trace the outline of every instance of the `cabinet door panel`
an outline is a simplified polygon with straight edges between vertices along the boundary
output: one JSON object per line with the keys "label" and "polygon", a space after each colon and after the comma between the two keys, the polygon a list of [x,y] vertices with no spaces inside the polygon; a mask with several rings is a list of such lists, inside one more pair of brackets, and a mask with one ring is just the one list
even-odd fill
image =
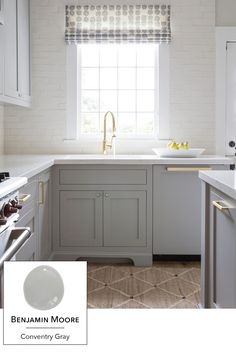
{"label": "cabinet door panel", "polygon": [[201,241],[201,185],[198,176],[198,172],[168,172],[164,166],[154,167],[154,177],[153,221],[154,225],[153,236],[153,249],[154,254],[192,255],[201,253],[200,245]]}
{"label": "cabinet door panel", "polygon": [[60,219],[59,221],[60,229],[60,245],[64,247],[79,246],[98,246],[102,245],[102,192],[90,191],[60,191],[60,211],[59,215]]}
{"label": "cabinet door panel", "polygon": [[4,59],[5,65],[5,71],[4,69],[5,77],[5,88],[4,92],[6,96],[17,98],[18,96],[18,54],[17,49],[18,45],[17,40],[17,0],[8,0],[4,2],[5,6],[4,10],[5,22],[5,61]]}
{"label": "cabinet door panel", "polygon": [[229,209],[229,211],[220,210],[212,205],[213,201],[223,201],[215,192],[211,192],[211,256],[212,264],[211,268],[212,270],[211,274],[212,284],[212,307],[227,308],[236,308],[236,279],[235,275],[236,265],[236,205],[234,209]]}
{"label": "cabinet door panel", "polygon": [[104,246],[145,246],[146,244],[146,191],[113,191],[111,192],[104,192]]}
{"label": "cabinet door panel", "polygon": [[18,4],[17,8],[18,14],[18,68],[19,86],[19,90],[20,98],[28,100],[30,96],[30,37],[30,27],[29,4],[29,0],[18,0]]}

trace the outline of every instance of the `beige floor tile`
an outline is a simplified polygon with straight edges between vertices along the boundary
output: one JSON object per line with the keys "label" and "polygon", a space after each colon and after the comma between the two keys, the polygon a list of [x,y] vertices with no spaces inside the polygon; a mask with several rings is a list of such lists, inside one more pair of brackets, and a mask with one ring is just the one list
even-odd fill
{"label": "beige floor tile", "polygon": [[135,297],[134,300],[136,300],[150,307],[151,308],[169,308],[180,300],[180,297],[178,297],[174,295],[168,293],[159,288],[155,288],[141,295]]}
{"label": "beige floor tile", "polygon": [[183,279],[190,282],[195,283],[199,285],[200,285],[200,273],[201,273],[200,269],[194,268],[186,272],[179,276]]}
{"label": "beige floor tile", "polygon": [[93,279],[97,280],[104,283],[105,284],[109,284],[124,278],[128,276],[130,274],[128,273],[123,271],[118,268],[110,266],[108,266],[106,267],[98,270],[92,271],[94,272],[89,273],[89,277]]}
{"label": "beige floor tile", "polygon": [[138,302],[134,300],[130,300],[126,302],[116,307],[116,308],[125,309],[146,309],[150,307],[145,306],[145,305]]}
{"label": "beige floor tile", "polygon": [[94,291],[89,294],[88,295],[88,303],[97,308],[114,308],[128,300],[129,298],[128,296],[124,295],[117,291],[108,287],[104,287],[104,288],[97,290]]}
{"label": "beige floor tile", "polygon": [[94,290],[104,287],[104,284],[97,281],[93,279],[88,278],[87,281],[87,289],[88,293],[89,293]]}
{"label": "beige floor tile", "polygon": [[179,278],[174,278],[163,283],[159,285],[160,288],[178,296],[186,297],[199,289],[199,286],[196,285],[185,281],[182,279],[178,277]]}
{"label": "beige floor tile", "polygon": [[189,300],[189,301],[196,305],[200,303],[200,290],[199,290],[195,292],[186,298]]}
{"label": "beige floor tile", "polygon": [[137,295],[143,293],[148,290],[152,288],[152,285],[142,281],[133,277],[128,277],[130,278],[127,278],[112,284],[109,286],[120,291],[129,296],[132,296]]}
{"label": "beige floor tile", "polygon": [[195,305],[190,302],[186,300],[181,300],[181,301],[171,307],[173,309],[196,309],[196,305]]}
{"label": "beige floor tile", "polygon": [[173,277],[172,275],[162,270],[153,267],[135,274],[134,277],[148,282],[154,285],[156,285]]}

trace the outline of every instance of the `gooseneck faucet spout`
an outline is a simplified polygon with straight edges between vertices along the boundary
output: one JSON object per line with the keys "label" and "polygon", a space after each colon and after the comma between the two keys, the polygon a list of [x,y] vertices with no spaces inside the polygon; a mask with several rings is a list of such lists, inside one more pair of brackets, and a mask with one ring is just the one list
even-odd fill
{"label": "gooseneck faucet spout", "polygon": [[[113,113],[114,112],[109,111],[105,113],[104,120],[104,128],[103,145],[103,154],[106,154],[108,148],[112,149],[113,145],[113,138],[117,137],[116,136],[116,124],[115,117]],[[111,140],[108,144],[107,137],[107,117],[110,115],[112,119],[112,135]]]}

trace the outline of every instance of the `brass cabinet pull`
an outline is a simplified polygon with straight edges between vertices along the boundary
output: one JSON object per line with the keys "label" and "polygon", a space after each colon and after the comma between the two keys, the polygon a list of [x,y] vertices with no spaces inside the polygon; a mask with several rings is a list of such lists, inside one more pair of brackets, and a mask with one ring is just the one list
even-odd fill
{"label": "brass cabinet pull", "polygon": [[19,199],[19,203],[23,204],[24,203],[31,197],[31,194],[23,194]]}
{"label": "brass cabinet pull", "polygon": [[217,208],[218,210],[222,211],[224,210],[235,209],[235,207],[231,206],[222,205],[222,203],[221,205],[222,201],[212,201],[213,206]]}
{"label": "brass cabinet pull", "polygon": [[212,170],[212,167],[168,167],[167,166],[166,171],[171,172],[188,172],[205,171]]}
{"label": "brass cabinet pull", "polygon": [[39,200],[39,205],[43,205],[45,201],[44,198],[44,182],[40,181],[39,184],[40,189],[41,193],[41,200]]}

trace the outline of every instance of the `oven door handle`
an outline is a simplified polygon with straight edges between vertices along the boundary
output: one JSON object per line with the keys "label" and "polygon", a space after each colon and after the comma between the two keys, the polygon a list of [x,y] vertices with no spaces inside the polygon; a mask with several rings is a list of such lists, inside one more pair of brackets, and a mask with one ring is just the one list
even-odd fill
{"label": "oven door handle", "polygon": [[31,233],[30,228],[24,227],[20,228],[16,228],[12,229],[10,239],[13,241],[10,247],[7,249],[3,255],[0,260],[0,272],[2,269],[5,261],[10,261],[15,254],[21,247],[25,242],[31,235]]}

